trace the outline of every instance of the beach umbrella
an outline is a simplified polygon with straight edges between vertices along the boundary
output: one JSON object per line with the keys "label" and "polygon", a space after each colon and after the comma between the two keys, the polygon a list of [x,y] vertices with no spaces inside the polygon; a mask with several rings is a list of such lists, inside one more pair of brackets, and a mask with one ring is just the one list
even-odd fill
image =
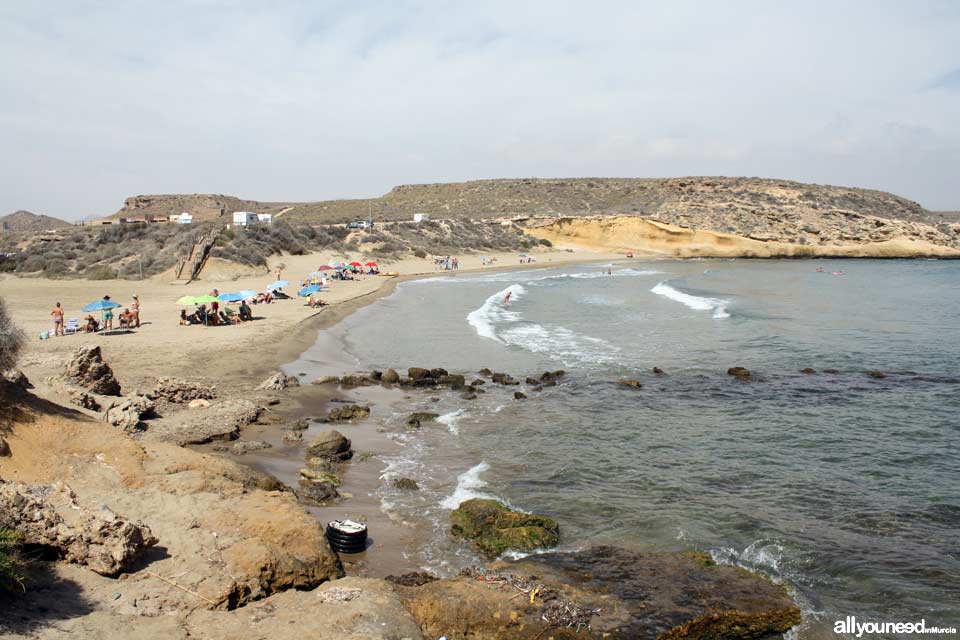
{"label": "beach umbrella", "polygon": [[176,304],[180,305],[187,306],[195,304],[195,300],[194,296],[183,296],[176,301]]}
{"label": "beach umbrella", "polygon": [[210,295],[204,295],[202,296],[198,296],[193,298],[193,304],[205,304],[214,302],[218,302],[218,298]]}
{"label": "beach umbrella", "polygon": [[378,266],[379,265],[375,262],[373,261],[369,261],[363,266],[374,267]]}
{"label": "beach umbrella", "polygon": [[256,297],[256,292],[252,290],[242,290],[236,293],[242,296],[242,299],[248,299]]}
{"label": "beach umbrella", "polygon": [[266,288],[269,291],[282,288],[289,285],[289,282],[285,280],[278,280],[268,285]]}
{"label": "beach umbrella", "polygon": [[323,272],[319,270],[315,271],[314,271],[307,274],[307,277],[316,277],[322,275]]}
{"label": "beach umbrella", "polygon": [[330,269],[334,268],[328,265],[323,265],[317,268],[319,272],[327,271],[332,270]]}
{"label": "beach umbrella", "polygon": [[297,294],[301,297],[306,297],[318,292],[322,290],[322,285],[310,285],[300,290]]}
{"label": "beach umbrella", "polygon": [[349,263],[350,266],[359,267],[363,266],[360,262],[354,261],[353,261]]}
{"label": "beach umbrella", "polygon": [[216,298],[221,302],[237,302],[243,300],[244,296],[238,292],[233,293],[225,293],[221,294]]}
{"label": "beach umbrella", "polygon": [[107,300],[98,300],[88,304],[82,308],[82,311],[88,312],[117,308],[123,305]]}
{"label": "beach umbrella", "polygon": [[338,265],[338,266],[334,268],[337,270],[345,270],[349,269],[349,267],[345,265]]}

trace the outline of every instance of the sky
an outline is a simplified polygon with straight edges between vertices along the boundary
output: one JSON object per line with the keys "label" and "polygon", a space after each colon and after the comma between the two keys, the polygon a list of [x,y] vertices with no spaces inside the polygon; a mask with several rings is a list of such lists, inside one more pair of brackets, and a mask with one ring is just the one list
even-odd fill
{"label": "sky", "polygon": [[22,209],[70,219],[113,213],[133,194],[220,193],[266,201],[308,201],[381,195],[397,184],[519,177],[651,177],[697,175],[760,176],[888,190],[935,209],[960,210],[960,3],[912,1],[697,2],[517,1],[452,2],[415,0],[278,2],[45,0],[0,3],[0,214]]}

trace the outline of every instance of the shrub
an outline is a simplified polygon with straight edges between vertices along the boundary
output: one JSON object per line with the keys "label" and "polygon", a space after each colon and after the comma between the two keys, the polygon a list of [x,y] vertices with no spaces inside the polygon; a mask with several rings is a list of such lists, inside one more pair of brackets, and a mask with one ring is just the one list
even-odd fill
{"label": "shrub", "polygon": [[419,258],[426,258],[427,256],[427,252],[422,249],[417,249],[414,251],[414,255]]}
{"label": "shrub", "polygon": [[551,241],[545,238],[542,238],[538,240],[538,244],[549,248],[553,246]]}
{"label": "shrub", "polygon": [[0,588],[8,591],[25,590],[24,584],[25,580],[23,573],[23,562],[19,554],[20,546],[19,536],[16,532],[6,529],[0,529]]}
{"label": "shrub", "polygon": [[8,313],[4,301],[0,297],[0,373],[11,369],[15,366],[24,343],[24,334],[13,322]]}

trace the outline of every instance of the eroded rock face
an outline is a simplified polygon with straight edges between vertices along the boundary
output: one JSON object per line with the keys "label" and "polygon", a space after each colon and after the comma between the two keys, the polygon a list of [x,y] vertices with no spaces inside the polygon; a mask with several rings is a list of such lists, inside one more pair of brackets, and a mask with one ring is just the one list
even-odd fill
{"label": "eroded rock face", "polygon": [[[265,409],[248,399],[229,399],[211,402],[209,406],[192,411],[178,412],[171,416],[151,422],[150,428],[144,436],[152,440],[174,443],[182,446],[188,444],[201,444],[217,440],[233,440],[237,438],[241,428],[256,421]],[[201,399],[196,401],[209,402]]]}
{"label": "eroded rock face", "polygon": [[511,510],[496,500],[474,498],[463,502],[451,514],[451,535],[471,541],[481,553],[490,558],[495,558],[507,550],[528,551],[556,546],[559,542],[559,525],[550,517],[522,513]]}
{"label": "eroded rock face", "polygon": [[17,531],[25,545],[40,547],[52,552],[66,561],[83,565],[102,575],[115,576],[129,568],[145,549],[158,542],[146,525],[126,520],[105,506],[95,510],[78,505],[76,494],[68,486],[58,483],[52,486],[0,481],[0,526]]}
{"label": "eroded rock face", "polygon": [[121,387],[109,365],[103,361],[100,345],[87,345],[78,348],[67,366],[66,375],[69,381],[91,392],[102,395],[119,396],[121,392]]}
{"label": "eroded rock face", "polygon": [[368,417],[371,410],[369,406],[352,404],[335,408],[329,411],[327,417],[327,421],[332,422],[351,422],[364,419]]}
{"label": "eroded rock face", "polygon": [[329,430],[320,433],[310,442],[307,448],[308,456],[321,458],[334,461],[345,461],[353,457],[353,452],[351,448],[351,441],[336,430]]}
{"label": "eroded rock face", "polygon": [[290,387],[300,387],[300,380],[294,376],[289,376],[281,372],[277,372],[257,386],[257,390],[283,390]]}
{"label": "eroded rock face", "polygon": [[270,443],[262,441],[243,441],[234,443],[231,447],[231,451],[236,455],[244,455],[248,453],[273,447]]}

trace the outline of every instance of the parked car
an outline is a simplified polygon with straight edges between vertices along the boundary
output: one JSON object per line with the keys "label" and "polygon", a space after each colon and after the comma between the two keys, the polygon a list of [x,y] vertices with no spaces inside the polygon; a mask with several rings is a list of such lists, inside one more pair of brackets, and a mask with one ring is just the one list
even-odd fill
{"label": "parked car", "polygon": [[352,229],[365,229],[372,228],[373,226],[372,222],[367,220],[361,220],[348,223],[347,228]]}

